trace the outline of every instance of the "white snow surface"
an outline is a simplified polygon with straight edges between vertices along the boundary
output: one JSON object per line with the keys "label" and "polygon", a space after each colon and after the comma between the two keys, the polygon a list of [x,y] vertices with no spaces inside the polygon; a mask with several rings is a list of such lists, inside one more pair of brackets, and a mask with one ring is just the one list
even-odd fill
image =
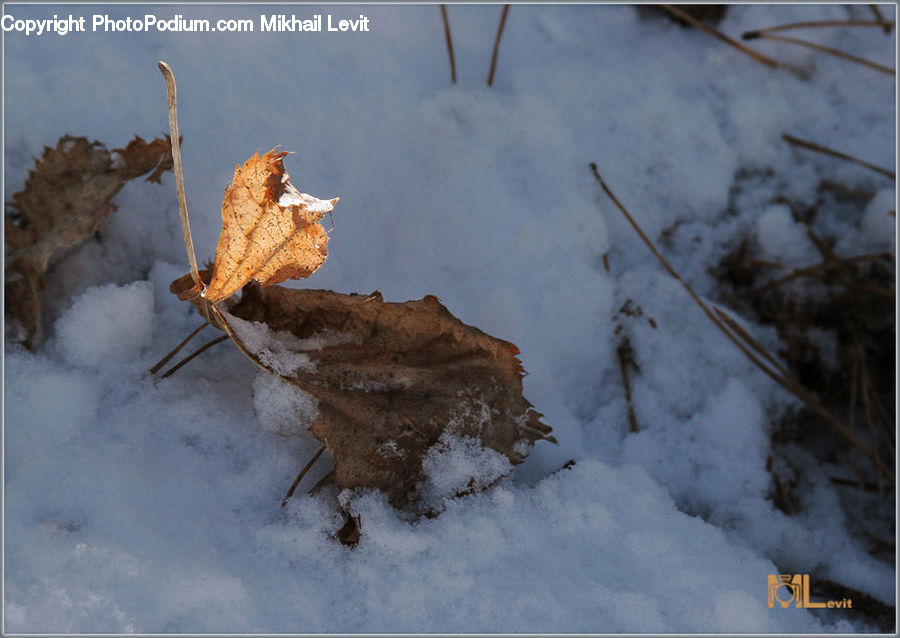
{"label": "white snow surface", "polygon": [[[7,342],[5,354],[5,632],[837,632],[867,629],[848,613],[767,608],[767,575],[810,572],[893,605],[895,567],[869,556],[853,534],[824,468],[811,468],[804,513],[789,518],[774,506],[767,464],[770,427],[794,401],[741,355],[653,259],[589,173],[592,161],[682,275],[711,301],[717,290],[707,270],[747,235],[786,263],[802,265],[815,254],[777,195],[813,202],[821,178],[877,192],[862,220],[830,219],[842,255],[894,249],[895,190],[889,180],[856,166],[793,148],[779,138],[787,131],[893,169],[894,81],[888,76],[804,49],[771,42],[754,42],[761,51],[812,69],[808,79],[764,67],[708,36],[620,5],[512,6],[504,34],[493,88],[485,83],[500,6],[448,6],[459,82],[451,84],[438,6],[6,5],[16,18],[89,15],[254,19],[256,33],[163,33],[5,34],[6,200],[22,186],[33,159],[64,134],[83,135],[114,148],[167,131],[166,99],[156,60],[167,60],[177,75],[188,205],[199,259],[211,258],[221,224],[221,197],[235,163],[281,144],[293,182],[305,192],[338,197],[326,264],[301,286],[365,293],[378,289],[391,302],[435,294],[460,319],[520,347],[526,395],[553,428],[559,446],[539,442],[526,462],[486,491],[444,500],[445,510],[435,519],[411,520],[370,489],[342,495],[362,521],[362,541],[352,550],[330,537],[342,521],[333,498],[305,495],[306,481],[283,511],[280,498],[318,444],[291,425],[311,422],[316,404],[261,371],[226,342],[162,381],[145,372],[202,320],[168,291],[169,282],[187,271],[172,175],[158,185],[134,180],[119,193],[108,227],[54,264],[45,289],[47,340],[32,353]],[[491,478],[510,469],[469,441],[446,439],[427,460],[432,488],[453,491],[471,476]],[[720,27],[729,34],[794,21],[869,17],[865,6],[733,5]],[[615,350],[616,312],[630,298],[655,322],[627,320],[640,372],[631,381],[639,432],[631,434]],[[369,17],[369,33],[259,33],[262,13]],[[808,37],[892,65],[895,39],[876,30],[820,29]],[[778,346],[772,328],[746,325],[762,343]]]}

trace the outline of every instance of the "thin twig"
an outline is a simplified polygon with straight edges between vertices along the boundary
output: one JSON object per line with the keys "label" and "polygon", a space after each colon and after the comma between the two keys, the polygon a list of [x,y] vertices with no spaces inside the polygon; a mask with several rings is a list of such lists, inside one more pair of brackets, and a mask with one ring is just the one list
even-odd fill
{"label": "thin twig", "polygon": [[870,199],[875,196],[872,192],[857,188],[852,188],[844,184],[832,180],[822,179],[819,185],[820,189],[825,189],[833,191],[840,195],[862,199]]}
{"label": "thin twig", "polygon": [[177,109],[176,86],[173,72],[169,65],[159,60],[158,65],[164,77],[166,85],[170,133],[178,200],[184,240],[192,277],[198,289],[202,291],[205,287],[200,277],[192,240],[185,194],[177,115]]}
{"label": "thin twig", "polygon": [[302,479],[324,452],[326,449],[326,445],[322,445],[312,458],[307,463],[301,470],[286,494],[281,503],[281,507],[284,508],[294,493]]}
{"label": "thin twig", "polygon": [[155,374],[196,335],[210,323],[205,322],[191,333],[163,358],[148,371],[151,376]]}
{"label": "thin twig", "polygon": [[786,268],[786,266],[780,263],[756,257],[744,258],[742,263],[747,266],[755,267],[759,267],[759,266],[782,270]]}
{"label": "thin twig", "polygon": [[504,29],[510,5],[506,3],[503,7],[497,33],[495,40],[493,49],[489,74],[487,82],[488,86],[492,86],[495,72],[499,49],[500,42]]}
{"label": "thin twig", "polygon": [[810,141],[801,139],[788,133],[783,133],[782,138],[790,144],[835,157],[864,167],[887,177],[892,180],[897,179],[894,172],[838,151],[829,148]]}
{"label": "thin twig", "polygon": [[752,49],[742,44],[736,40],[726,35],[717,29],[698,20],[692,16],[672,5],[662,3],[661,7],[665,10],[695,27],[711,35],[737,49],[760,63],[772,68],[787,68],[799,73],[806,73],[803,69],[787,64],[779,62]]}
{"label": "thin twig", "polygon": [[805,40],[790,37],[774,35],[763,32],[750,32],[745,39],[752,39],[756,38],[776,41],[805,47],[859,64],[889,75],[894,75],[895,71],[894,69],[836,49]]}
{"label": "thin twig", "polygon": [[785,378],[789,378],[790,374],[773,355],[766,351],[760,343],[732,318],[718,307],[714,307],[714,311],[719,318],[746,343],[750,345],[756,353],[763,357],[773,368],[779,374]]}
{"label": "thin twig", "polygon": [[440,7],[443,23],[446,43],[449,57],[451,73],[451,79],[452,83],[456,83],[456,67],[450,28],[449,23],[446,6],[445,4],[441,4]]}
{"label": "thin twig", "polygon": [[747,295],[756,295],[777,287],[794,279],[805,276],[813,276],[819,271],[835,267],[844,264],[853,264],[892,258],[891,253],[879,253],[875,254],[869,254],[835,260],[830,260],[821,262],[804,267],[796,269],[784,276],[767,283],[750,291]]}
{"label": "thin twig", "polygon": [[[884,27],[886,23],[884,21],[872,20],[824,20],[820,21],[814,21],[798,22],[744,32],[741,37],[746,40],[757,38],[761,34],[803,28],[841,27],[845,26],[868,27]],[[887,24],[893,27],[893,22]]]}
{"label": "thin twig", "polygon": [[870,448],[845,424],[834,416],[815,399],[813,395],[792,378],[784,376],[769,367],[723,322],[680,276],[657,249],[631,215],[606,184],[600,175],[596,165],[591,162],[590,167],[604,191],[626,218],[642,240],[669,274],[678,281],[704,313],[746,357],[777,383],[800,400],[834,427],[838,432],[870,458],[880,471],[885,467],[876,450]]}
{"label": "thin twig", "polygon": [[869,7],[875,17],[877,22],[881,23],[883,25],[883,29],[886,34],[889,34],[894,24],[893,22],[888,22],[883,15],[877,5],[873,4],[868,4]]}
{"label": "thin twig", "polygon": [[[888,444],[893,457],[895,447],[894,430],[887,427],[891,419],[879,396],[871,377],[865,347],[857,340],[856,344],[859,349],[861,360],[861,369],[860,381],[863,392],[864,402],[867,394],[869,399],[867,409],[868,414],[870,405],[873,422],[880,428],[882,437]],[[873,431],[872,436],[877,437]]]}
{"label": "thin twig", "polygon": [[170,376],[198,355],[217,344],[228,339],[228,335],[222,335],[208,342],[193,352],[163,374],[162,374],[160,378],[166,378]]}
{"label": "thin twig", "polygon": [[639,432],[639,428],[633,406],[628,367],[630,365],[636,365],[633,358],[633,349],[629,338],[626,336],[617,348],[617,355],[627,403],[629,426],[630,432],[635,433]]}
{"label": "thin twig", "polygon": [[829,480],[833,483],[840,485],[855,487],[863,492],[870,493],[876,493],[883,496],[887,490],[888,493],[893,493],[893,489],[885,490],[883,485],[880,483],[874,483],[868,482],[864,483],[859,480],[855,481],[854,480],[840,477],[828,476]]}

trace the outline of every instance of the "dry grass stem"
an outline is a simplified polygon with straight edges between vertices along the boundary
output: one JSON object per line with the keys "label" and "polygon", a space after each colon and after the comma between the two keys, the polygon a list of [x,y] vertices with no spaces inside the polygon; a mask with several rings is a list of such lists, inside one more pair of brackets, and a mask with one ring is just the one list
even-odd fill
{"label": "dry grass stem", "polygon": [[659,6],[680,19],[728,44],[762,64],[771,68],[786,68],[794,72],[806,75],[806,71],[802,68],[780,62],[756,51],[746,46],[715,28],[698,20],[692,16],[672,5],[667,4],[663,4]]}
{"label": "dry grass stem", "polygon": [[793,270],[788,274],[756,288],[747,293],[751,295],[756,295],[773,289],[797,278],[807,276],[816,276],[822,273],[819,271],[825,270],[839,266],[881,260],[892,260],[892,253],[876,253],[847,258],[831,259]]}
{"label": "dry grass stem", "polygon": [[715,314],[742,340],[746,343],[772,367],[776,373],[786,379],[789,378],[790,374],[775,357],[768,352],[760,343],[747,332],[732,318],[726,313],[718,307],[714,307]]}
{"label": "dry grass stem", "polygon": [[850,61],[889,75],[894,75],[895,71],[894,69],[836,49],[805,40],[790,37],[774,35],[764,32],[749,32],[747,39],[752,39],[754,38],[765,39],[801,46]]}
{"label": "dry grass stem", "polygon": [[282,501],[281,506],[283,509],[287,504],[287,503],[293,495],[300,482],[324,452],[327,446],[323,444],[314,455],[300,471]]}
{"label": "dry grass stem", "polygon": [[166,372],[159,378],[166,378],[170,376],[194,358],[210,348],[228,339],[228,335],[221,335],[205,344],[180,361]]}
{"label": "dry grass stem", "polygon": [[445,4],[441,4],[440,7],[444,29],[445,39],[447,47],[450,64],[451,74],[451,79],[452,83],[456,83],[456,70],[455,59],[449,23],[447,11]]}
{"label": "dry grass stem", "polygon": [[488,86],[492,86],[496,67],[499,49],[500,41],[504,30],[507,17],[509,11],[510,5],[506,3],[503,7],[497,33],[494,44],[489,74],[487,82]]}
{"label": "dry grass stem", "polygon": [[149,374],[154,375],[173,357],[195,336],[204,328],[208,325],[208,322],[205,322],[191,333],[171,351],[149,370]]}
{"label": "dry grass stem", "polygon": [[820,188],[830,190],[844,196],[862,199],[870,199],[874,197],[874,193],[863,189],[853,188],[832,180],[824,179],[820,181]]}
{"label": "dry grass stem", "polygon": [[629,425],[630,432],[635,433],[639,432],[639,428],[633,406],[628,367],[631,366],[637,367],[633,357],[634,353],[629,339],[626,336],[617,348],[617,356],[626,397]]}
{"label": "dry grass stem", "polygon": [[795,29],[804,28],[843,27],[877,27],[882,28],[886,25],[893,27],[895,23],[875,20],[823,20],[821,21],[814,21],[798,22],[744,32],[741,37],[744,39],[753,39],[763,34]]}
{"label": "dry grass stem", "polygon": [[181,139],[179,135],[177,115],[177,91],[173,71],[167,63],[159,61],[158,66],[163,74],[166,86],[171,145],[173,157],[173,167],[176,179],[177,195],[184,240],[192,278],[198,289],[203,290],[204,285],[200,277],[192,240],[185,194],[181,154],[180,147]]}
{"label": "dry grass stem", "polygon": [[869,7],[875,17],[876,21],[882,24],[884,32],[888,35],[891,31],[895,23],[887,21],[881,12],[878,6],[874,4],[868,4]]}
{"label": "dry grass stem", "polygon": [[788,133],[783,133],[782,138],[790,144],[831,156],[859,165],[887,177],[892,180],[896,179],[895,173],[891,171],[852,156],[821,145],[810,141],[799,138]]}

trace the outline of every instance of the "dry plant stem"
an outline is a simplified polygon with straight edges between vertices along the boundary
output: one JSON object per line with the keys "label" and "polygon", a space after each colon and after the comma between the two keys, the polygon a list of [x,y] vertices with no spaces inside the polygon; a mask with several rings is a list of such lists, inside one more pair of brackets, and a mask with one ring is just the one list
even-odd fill
{"label": "dry plant stem", "polygon": [[761,344],[741,327],[736,321],[719,308],[714,307],[714,311],[719,318],[728,325],[731,330],[746,343],[752,347],[754,351],[765,359],[772,367],[776,372],[786,379],[790,377],[789,372],[769,352],[765,350]]}
{"label": "dry plant stem", "polygon": [[[858,338],[855,344],[858,350],[860,362],[860,383],[862,390],[864,403],[867,402],[866,413],[871,413],[873,421],[880,428],[883,439],[890,447],[891,457],[895,452],[895,435],[891,426],[892,420],[881,400],[871,378],[865,350]],[[877,437],[873,431],[872,436]]]}
{"label": "dry plant stem", "polygon": [[489,74],[487,82],[488,86],[492,86],[497,62],[500,42],[504,29],[510,5],[506,3],[503,7],[497,33],[494,44]]}
{"label": "dry plant stem", "polygon": [[[871,459],[880,472],[886,470],[883,462],[876,450],[869,447],[845,424],[835,417],[826,409],[804,388],[792,378],[781,374],[764,363],[742,340],[738,334],[729,329],[728,324],[721,320],[679,275],[656,248],[624,206],[612,192],[601,177],[595,164],[591,163],[591,169],[604,191],[626,218],[642,240],[670,275],[680,283],[708,318],[737,346],[739,350],[768,376],[785,389],[802,401],[831,425],[850,442]],[[760,345],[754,344],[754,349],[762,349]]]}
{"label": "dry plant stem", "polygon": [[741,35],[742,39],[753,39],[759,37],[763,34],[795,29],[802,28],[838,27],[847,26],[870,27],[883,27],[887,24],[893,27],[893,22],[887,23],[876,20],[824,20],[816,21],[798,22],[761,29],[757,29],[745,32]]}
{"label": "dry plant stem", "polygon": [[315,454],[301,470],[286,494],[281,503],[281,507],[284,508],[294,493],[300,482],[327,448],[323,444]]}
{"label": "dry plant stem", "polygon": [[754,257],[744,259],[744,264],[750,266],[757,267],[762,266],[781,270],[787,267],[777,262],[772,261]]}
{"label": "dry plant stem", "polygon": [[203,291],[204,286],[200,277],[192,239],[186,202],[177,116],[177,107],[176,86],[173,72],[167,63],[159,60],[158,65],[164,77],[166,85],[170,133],[178,201],[184,239],[192,277],[199,290]]}
{"label": "dry plant stem", "polygon": [[752,290],[747,294],[752,295],[759,294],[775,288],[799,277],[816,275],[819,271],[828,269],[838,265],[859,263],[884,259],[890,260],[893,256],[889,253],[877,253],[836,260],[829,260],[808,266],[796,269],[790,273]]}
{"label": "dry plant stem", "polygon": [[884,17],[877,5],[873,4],[868,4],[869,7],[875,17],[876,21],[883,25],[883,29],[886,34],[889,34],[894,24],[893,22],[888,22]]}
{"label": "dry plant stem", "polygon": [[629,363],[633,363],[632,355],[633,351],[630,340],[626,338],[617,349],[617,355],[619,363],[621,375],[625,392],[628,411],[629,428],[632,433],[637,433],[639,430],[633,406],[628,369]]}
{"label": "dry plant stem", "polygon": [[756,32],[756,37],[806,47],[820,52],[847,60],[873,69],[889,75],[894,75],[895,71],[894,69],[836,49],[805,40],[783,36],[773,35],[763,32]]}
{"label": "dry plant stem", "polygon": [[820,188],[834,191],[847,196],[863,199],[870,199],[874,197],[874,193],[862,189],[852,188],[838,182],[831,180],[823,179],[820,183]]}
{"label": "dry plant stem", "polygon": [[[849,419],[849,427],[855,431],[856,426],[855,420],[856,406],[858,401],[859,379],[860,374],[859,371],[860,366],[859,357],[859,343],[855,340],[851,362],[851,381],[849,405],[848,411]],[[858,483],[858,487],[862,492],[863,488],[863,476],[859,467],[856,449],[851,450],[851,459]]]}
{"label": "dry plant stem", "polygon": [[455,59],[449,23],[447,11],[445,4],[441,4],[440,7],[444,29],[445,39],[447,47],[450,64],[451,74],[451,79],[452,83],[456,83],[456,70]]}
{"label": "dry plant stem", "polygon": [[208,325],[208,322],[205,322],[193,331],[162,359],[149,370],[149,374],[154,375],[176,354],[195,336],[204,328]]}
{"label": "dry plant stem", "polygon": [[864,167],[887,177],[892,180],[896,180],[896,176],[894,172],[846,154],[818,144],[810,141],[799,138],[788,133],[783,133],[782,138],[790,144],[835,157]]}
{"label": "dry plant stem", "polygon": [[228,335],[222,335],[208,342],[193,352],[163,374],[162,374],[160,378],[166,378],[170,376],[198,355],[217,344],[228,339]]}
{"label": "dry plant stem", "polygon": [[795,71],[802,72],[800,69],[779,62],[745,46],[736,40],[726,35],[720,31],[700,21],[672,5],[662,4],[662,8],[680,19],[728,44],[749,56],[758,62],[772,68],[777,68],[781,67],[790,68]]}
{"label": "dry plant stem", "polygon": [[886,490],[884,486],[876,483],[856,481],[840,477],[828,476],[829,480],[833,483],[840,485],[855,487],[861,492],[870,493],[876,493],[883,497],[886,492],[893,493],[893,490]]}

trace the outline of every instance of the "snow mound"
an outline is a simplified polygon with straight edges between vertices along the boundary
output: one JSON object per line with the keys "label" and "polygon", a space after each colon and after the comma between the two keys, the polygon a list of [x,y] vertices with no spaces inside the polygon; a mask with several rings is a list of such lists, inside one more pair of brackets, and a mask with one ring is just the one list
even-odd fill
{"label": "snow mound", "polygon": [[141,281],[122,286],[107,285],[88,288],[54,324],[58,350],[65,361],[75,366],[93,368],[116,363],[124,364],[134,360],[151,341],[154,312],[153,291],[150,282]]}

